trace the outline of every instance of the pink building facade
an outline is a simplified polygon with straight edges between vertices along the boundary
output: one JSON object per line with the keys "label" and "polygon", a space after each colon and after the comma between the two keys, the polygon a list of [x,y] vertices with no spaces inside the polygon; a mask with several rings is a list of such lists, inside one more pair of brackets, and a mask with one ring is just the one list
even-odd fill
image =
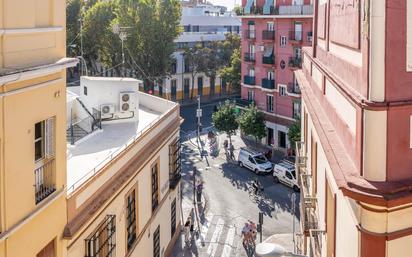
{"label": "pink building facade", "polygon": [[300,68],[302,63],[302,46],[308,46],[312,44],[312,18],[313,8],[311,0],[288,0],[284,1],[254,0],[243,0],[242,27],[242,78],[241,97],[246,100],[253,101],[260,110],[265,113],[267,133],[264,143],[277,148],[286,150],[291,147],[287,136],[288,128],[300,115],[300,99],[301,95],[299,86],[295,79],[293,71]]}

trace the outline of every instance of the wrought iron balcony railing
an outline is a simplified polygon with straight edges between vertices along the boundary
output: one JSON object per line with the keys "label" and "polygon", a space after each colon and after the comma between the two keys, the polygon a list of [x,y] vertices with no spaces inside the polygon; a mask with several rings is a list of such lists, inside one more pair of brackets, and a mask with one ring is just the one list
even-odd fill
{"label": "wrought iron balcony railing", "polygon": [[244,78],[244,84],[251,85],[256,85],[256,78],[253,76],[249,76],[245,75]]}
{"label": "wrought iron balcony railing", "polygon": [[46,198],[56,190],[55,179],[55,161],[54,157],[44,161],[44,163],[39,167],[34,170],[35,182],[34,186],[35,188],[35,203],[37,204],[39,203]]}
{"label": "wrought iron balcony railing", "polygon": [[265,40],[274,40],[275,38],[275,31],[273,30],[263,30],[262,33],[262,39]]}
{"label": "wrought iron balcony railing", "polygon": [[301,212],[301,218],[302,216],[301,222],[302,228],[302,232],[307,234],[311,229],[316,229],[318,228],[318,224],[317,209],[318,208],[317,203],[317,199],[318,198],[314,197],[303,198],[300,204]]}
{"label": "wrought iron balcony railing", "polygon": [[254,63],[256,61],[256,57],[255,53],[245,53],[244,56],[244,61]]}
{"label": "wrought iron balcony railing", "polygon": [[302,59],[299,57],[290,57],[289,60],[289,67],[294,68],[301,68],[302,64]]}
{"label": "wrought iron balcony railing", "polygon": [[263,78],[262,81],[262,87],[267,89],[274,90],[275,88],[275,80],[273,79]]}
{"label": "wrought iron balcony railing", "polygon": [[310,231],[310,252],[309,256],[317,257],[321,257],[325,247],[325,231],[315,229]]}
{"label": "wrought iron balcony railing", "polygon": [[273,55],[271,56],[266,56],[268,57],[263,56],[262,61],[263,65],[264,64],[272,65],[275,64],[275,56]]}

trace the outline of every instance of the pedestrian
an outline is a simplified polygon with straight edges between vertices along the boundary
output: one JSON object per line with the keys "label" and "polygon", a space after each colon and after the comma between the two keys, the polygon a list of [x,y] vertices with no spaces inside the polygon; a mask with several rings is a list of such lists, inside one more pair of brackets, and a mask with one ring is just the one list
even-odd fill
{"label": "pedestrian", "polygon": [[202,198],[203,182],[199,180],[198,180],[197,187],[196,186],[197,198],[197,202],[199,203],[203,202],[202,201],[201,197]]}
{"label": "pedestrian", "polygon": [[242,233],[243,239],[242,243],[244,246],[245,247],[246,247],[248,239],[249,239],[249,225],[250,227],[249,223],[246,222],[243,228],[242,229]]}
{"label": "pedestrian", "polygon": [[185,242],[186,246],[189,246],[190,245],[191,237],[191,232],[190,232],[192,224],[191,220],[191,216],[189,216],[184,225],[184,234]]}

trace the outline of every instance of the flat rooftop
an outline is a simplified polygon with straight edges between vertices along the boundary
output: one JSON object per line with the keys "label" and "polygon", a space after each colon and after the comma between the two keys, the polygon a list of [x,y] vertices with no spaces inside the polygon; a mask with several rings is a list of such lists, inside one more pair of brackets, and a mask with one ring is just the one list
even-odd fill
{"label": "flat rooftop", "polygon": [[162,113],[148,108],[144,106],[139,106],[139,121],[137,122],[133,119],[128,119],[120,121],[113,121],[103,122],[102,129],[96,131],[82,139],[73,146],[68,143],[67,152],[67,183],[69,193],[77,188],[89,178],[93,176],[97,172],[115,156],[120,153],[125,149],[126,145],[134,140],[144,130],[150,127],[151,124],[162,115]]}

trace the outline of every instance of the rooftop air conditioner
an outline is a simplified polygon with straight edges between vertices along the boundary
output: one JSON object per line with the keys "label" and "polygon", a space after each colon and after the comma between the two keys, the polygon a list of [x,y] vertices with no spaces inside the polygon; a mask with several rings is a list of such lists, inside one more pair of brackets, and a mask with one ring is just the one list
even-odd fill
{"label": "rooftop air conditioner", "polygon": [[113,104],[102,104],[100,107],[101,114],[103,118],[107,117],[111,117],[112,115],[113,113],[114,115],[115,109]]}
{"label": "rooftop air conditioner", "polygon": [[126,112],[133,111],[135,107],[135,92],[121,92],[120,95],[120,102],[119,109],[120,107],[120,112]]}

